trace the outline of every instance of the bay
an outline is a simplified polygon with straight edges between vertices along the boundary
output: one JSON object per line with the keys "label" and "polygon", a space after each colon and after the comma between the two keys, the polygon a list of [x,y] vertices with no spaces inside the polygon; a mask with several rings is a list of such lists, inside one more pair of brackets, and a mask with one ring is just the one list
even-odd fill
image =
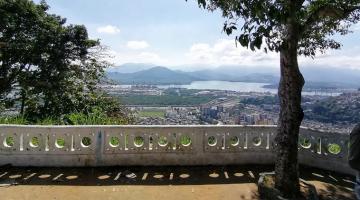
{"label": "bay", "polygon": [[[268,85],[270,85],[270,83],[243,82],[217,81],[195,81],[189,84],[179,85],[156,85],[155,87],[162,88],[160,89],[177,88],[191,89],[202,90],[223,90],[239,92],[251,92],[264,93],[277,94],[277,89],[270,88],[266,88],[263,86]],[[337,96],[341,94],[341,92],[335,91],[330,92],[328,91],[322,91],[318,90],[316,91],[303,91],[302,94],[304,95],[308,95],[331,96]],[[120,87],[125,88],[129,88],[132,86],[130,85],[119,85]]]}

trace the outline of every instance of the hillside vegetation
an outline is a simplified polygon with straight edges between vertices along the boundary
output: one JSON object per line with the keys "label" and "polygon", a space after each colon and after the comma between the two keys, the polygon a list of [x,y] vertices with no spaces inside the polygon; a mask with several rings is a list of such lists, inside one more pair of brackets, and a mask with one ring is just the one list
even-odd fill
{"label": "hillside vegetation", "polygon": [[[99,40],[89,38],[87,29],[84,25],[70,24],[61,16],[49,13],[49,7],[44,0],[39,3],[27,0],[14,0],[10,1],[0,1],[0,123],[43,124],[121,124],[128,122],[127,114],[116,99],[109,96],[97,87],[104,75],[105,69],[110,65],[105,60],[104,49]],[[13,112],[10,116],[8,111]],[[17,113],[18,116],[11,116]]]}
{"label": "hillside vegetation", "polygon": [[341,122],[358,123],[360,120],[360,93],[347,94],[343,94],[339,96],[335,97],[330,97],[324,100],[319,101],[307,107],[307,110],[304,116],[308,119],[314,120],[322,122],[331,123]]}

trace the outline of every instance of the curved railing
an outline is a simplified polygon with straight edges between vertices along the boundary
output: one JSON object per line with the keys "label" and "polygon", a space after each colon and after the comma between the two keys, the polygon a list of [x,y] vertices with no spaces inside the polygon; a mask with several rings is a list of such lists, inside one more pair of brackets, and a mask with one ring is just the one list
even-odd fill
{"label": "curved railing", "polygon": [[[273,164],[275,160],[273,143],[276,132],[276,126],[32,126],[0,125],[0,165],[9,164],[16,166],[105,166],[128,165],[219,165],[242,164]],[[301,127],[299,143],[299,160],[301,164],[348,174],[355,174],[348,165],[347,159],[348,155],[348,135],[321,132]]]}

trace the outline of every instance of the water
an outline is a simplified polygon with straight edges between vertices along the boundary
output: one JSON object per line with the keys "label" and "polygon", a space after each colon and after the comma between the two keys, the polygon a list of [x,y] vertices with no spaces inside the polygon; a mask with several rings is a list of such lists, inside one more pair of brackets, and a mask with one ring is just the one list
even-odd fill
{"label": "water", "polygon": [[188,89],[207,90],[225,90],[241,92],[269,92],[276,93],[276,89],[272,89],[264,88],[262,87],[269,84],[263,83],[257,83],[239,82],[219,81],[195,81],[190,84],[186,85],[162,85],[157,87],[165,89],[168,88],[184,88]]}
{"label": "water", "polygon": [[[182,85],[157,85],[156,87],[163,89],[174,88],[196,89],[199,90],[224,90],[240,92],[251,92],[266,93],[277,94],[277,89],[268,88],[264,88],[265,85],[270,85],[270,83],[258,83],[240,82],[218,81],[195,81],[190,84]],[[305,91],[301,93],[304,95],[308,95],[333,96],[337,96],[341,94],[340,92],[329,92],[309,91]],[[125,88],[129,88],[132,86],[130,85],[120,85],[118,87]]]}
{"label": "water", "polygon": [[[240,82],[218,81],[195,81],[190,84],[186,85],[161,85],[157,87],[164,89],[171,88],[184,88],[188,89],[207,90],[226,90],[240,92],[253,92],[266,93],[277,94],[277,89],[268,88],[264,88],[265,85],[270,85],[270,83],[258,83]],[[311,91],[307,91],[302,93],[304,95],[311,95],[332,96],[337,96],[341,94],[342,93],[336,92],[325,92]]]}

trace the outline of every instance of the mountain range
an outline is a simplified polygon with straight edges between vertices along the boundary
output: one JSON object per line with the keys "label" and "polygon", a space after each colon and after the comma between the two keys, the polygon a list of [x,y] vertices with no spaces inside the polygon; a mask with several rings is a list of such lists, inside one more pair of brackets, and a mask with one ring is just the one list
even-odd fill
{"label": "mountain range", "polygon": [[209,70],[198,71],[190,72],[186,72],[178,70],[172,70],[168,68],[164,67],[157,66],[147,69],[138,71],[131,73],[117,72],[113,71],[107,72],[107,77],[112,80],[116,81],[121,84],[145,84],[162,85],[171,84],[175,85],[182,84],[189,84],[194,81],[208,81],[212,80],[225,81],[229,81],[236,82],[234,81],[245,82],[252,82],[271,83],[275,83],[278,79],[277,77],[269,74],[256,73],[243,75],[238,75],[214,72]]}
{"label": "mountain range", "polygon": [[164,67],[154,67],[152,68],[131,73],[109,72],[107,74],[108,78],[109,78],[118,82],[122,84],[151,84],[155,85],[168,84],[187,84],[197,80],[196,78],[189,75],[185,73],[181,72],[174,71]]}
{"label": "mountain range", "polygon": [[[238,82],[251,82],[266,83],[272,85],[276,85],[279,81],[279,69],[272,67],[237,66],[222,66],[215,68],[193,71],[187,71],[170,69],[166,67],[158,66],[151,64],[129,63],[117,67],[109,68],[106,73],[108,78],[122,84],[152,84],[156,85],[169,84],[188,84],[194,81],[208,81],[210,80]],[[360,70],[347,68],[345,69],[340,68],[320,67],[318,66],[314,67],[309,66],[301,68],[301,70],[309,87],[310,84],[321,87],[354,88],[360,87]],[[186,68],[197,69],[196,65],[192,67],[187,66]]]}

